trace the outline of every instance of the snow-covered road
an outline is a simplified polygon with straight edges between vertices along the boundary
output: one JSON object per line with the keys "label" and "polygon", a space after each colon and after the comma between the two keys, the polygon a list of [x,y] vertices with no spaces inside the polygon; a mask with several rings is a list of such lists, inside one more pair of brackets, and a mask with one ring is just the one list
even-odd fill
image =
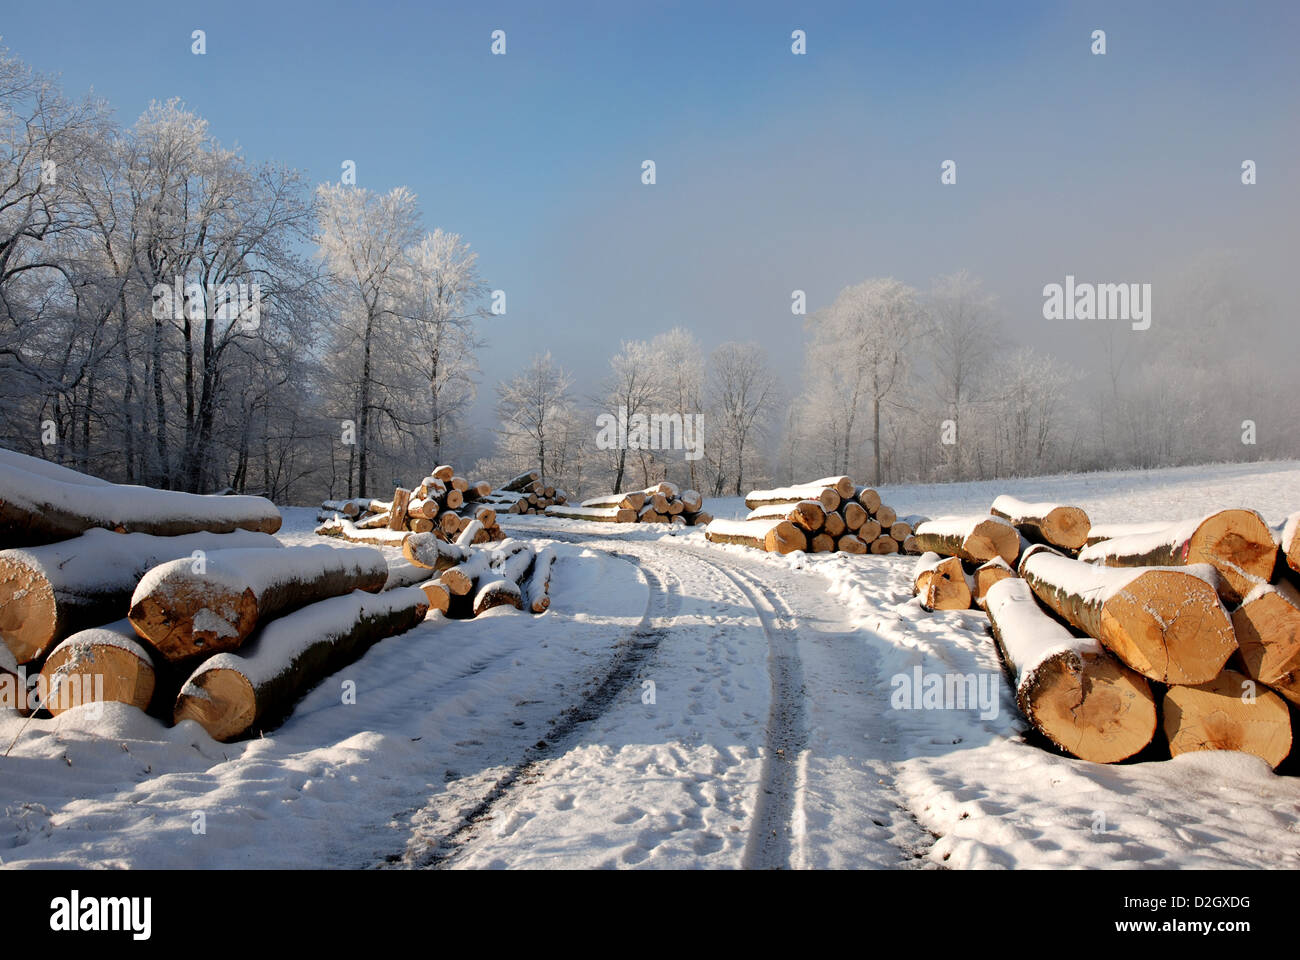
{"label": "snow-covered road", "polygon": [[[700,531],[506,517],[510,536],[559,540],[552,609],[537,617],[500,607],[470,622],[434,618],[383,643],[305,696],[286,723],[262,739],[216,744],[192,721],[171,728],[131,708],[110,704],[98,718],[83,706],[46,721],[0,714],[0,741],[11,750],[0,762],[0,865],[9,866],[379,867],[385,869],[487,867],[1293,867],[1300,865],[1300,777],[1276,774],[1255,757],[1216,752],[1103,767],[1061,756],[1026,734],[978,611],[927,613],[910,597],[911,557],[779,556],[705,542]],[[1001,486],[1026,498],[1089,486],[1095,520],[1193,516],[1212,506],[1256,505],[1270,521],[1292,510],[1300,465],[1245,472],[1238,466],[1148,475],[1030,480]],[[988,698],[931,709],[896,700],[899,684],[920,674],[966,678]],[[899,491],[886,497],[907,513],[946,501],[963,510],[988,492],[959,487]],[[313,543],[314,510],[289,508],[282,540]],[[355,683],[355,703],[340,694]]]}

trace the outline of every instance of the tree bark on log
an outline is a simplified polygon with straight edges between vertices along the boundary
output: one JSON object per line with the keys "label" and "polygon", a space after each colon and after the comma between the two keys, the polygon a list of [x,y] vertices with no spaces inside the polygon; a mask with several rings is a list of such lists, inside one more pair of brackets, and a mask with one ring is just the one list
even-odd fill
{"label": "tree bark on log", "polygon": [[1290,713],[1286,704],[1275,692],[1258,687],[1249,677],[1231,670],[1226,670],[1213,680],[1197,686],[1173,686],[1166,692],[1163,704],[1163,724],[1172,756],[1203,750],[1232,750],[1254,754],[1275,769],[1291,751],[1292,737]]}
{"label": "tree bark on log", "polygon": [[97,528],[64,542],[31,548],[0,551],[0,638],[20,665],[31,662],[47,654],[58,642],[73,634],[122,617],[141,576],[165,561],[232,548],[280,549],[281,543],[271,535],[241,530],[226,534],[196,533],[173,537],[159,537],[146,534],[117,534]]}
{"label": "tree bark on log", "polygon": [[1026,581],[1008,577],[992,586],[983,601],[995,642],[1014,688],[1019,709],[1036,730],[1067,753],[1092,762],[1115,763],[1138,753],[1153,740],[1157,722],[1156,702],[1147,680],[1117,661],[1092,639],[1078,638],[1040,608]]}
{"label": "tree bark on log", "polygon": [[132,596],[128,618],[135,629],[166,661],[175,662],[239,648],[259,623],[321,600],[360,590],[378,593],[388,579],[388,564],[382,552],[370,547],[337,548],[319,544],[315,546],[217,551],[208,556],[201,567],[189,558],[160,564],[142,578]]}
{"label": "tree bark on log", "polygon": [[532,613],[542,613],[549,609],[551,602],[549,594],[556,556],[554,548],[546,547],[537,553],[527,590],[527,602]]}
{"label": "tree bark on log", "polygon": [[226,533],[241,529],[274,534],[282,525],[278,509],[267,499],[250,496],[208,496],[117,484],[89,485],[34,474],[12,466],[0,465],[0,543],[9,547],[36,546],[68,539],[99,527],[117,532],[173,536],[201,532]]}
{"label": "tree bark on log", "polygon": [[1205,564],[1187,568],[1111,569],[1064,557],[1043,545],[1029,548],[1018,569],[1039,600],[1073,626],[1095,638],[1131,668],[1148,678],[1171,684],[1201,684],[1216,677],[1238,645],[1231,624],[1212,584],[1216,572]]}
{"label": "tree bark on log", "polygon": [[808,549],[808,542],[805,533],[787,520],[775,519],[748,521],[727,521],[714,519],[706,529],[706,539],[712,542],[739,544],[782,554]]}
{"label": "tree bark on log", "polygon": [[422,589],[410,587],[373,595],[360,591],[319,601],[265,625],[241,654],[222,653],[204,662],[189,677],[175,703],[174,718],[177,723],[187,719],[197,721],[214,739],[224,742],[271,729],[291,712],[298,699],[324,679],[353,662],[379,640],[410,630],[425,618],[429,603]]}
{"label": "tree bark on log", "polygon": [[532,484],[540,479],[540,474],[536,471],[528,471],[513,478],[500,489],[506,492],[522,492]]}
{"label": "tree bark on log", "polygon": [[922,554],[913,573],[914,585],[914,595],[920,598],[923,607],[928,610],[965,610],[971,608],[972,596],[960,559],[953,557],[943,557],[933,552]]}
{"label": "tree bark on log", "polygon": [[1086,512],[1078,507],[1049,503],[1027,503],[1012,497],[1003,495],[995,499],[989,513],[1007,520],[1032,543],[1044,543],[1065,550],[1077,550],[1086,545],[1090,528],[1090,521]]}
{"label": "tree bark on log", "polygon": [[615,523],[635,523],[638,518],[636,510],[614,507],[590,508],[552,505],[546,509],[546,515],[563,518]]}

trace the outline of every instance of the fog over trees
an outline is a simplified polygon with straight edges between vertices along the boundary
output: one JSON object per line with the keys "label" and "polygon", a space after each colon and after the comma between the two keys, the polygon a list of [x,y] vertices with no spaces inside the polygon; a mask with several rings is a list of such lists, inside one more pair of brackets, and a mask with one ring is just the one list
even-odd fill
{"label": "fog over trees", "polygon": [[[517,345],[517,373],[500,384],[482,384],[477,359],[486,335],[489,263],[481,265],[469,239],[426,223],[420,199],[401,185],[384,193],[345,184],[311,184],[293,169],[257,161],[216,142],[203,119],[178,100],[154,104],[130,126],[119,125],[99,100],[72,98],[7,52],[0,54],[0,444],[119,481],[204,493],[229,488],[302,504],[325,496],[382,495],[397,481],[412,484],[441,461],[493,482],[534,467],[572,495],[644,487],[665,477],[714,496],[845,472],[863,482],[958,481],[1055,472],[1294,457],[1300,449],[1300,406],[1285,370],[1295,359],[1268,356],[1268,339],[1291,306],[1262,300],[1229,254],[1211,254],[1159,283],[1156,328],[1139,332],[1123,321],[1079,325],[1103,359],[1088,366],[1009,336],[998,297],[965,271],[912,284],[864,264],[822,308],[792,318],[780,342],[752,342],[745,317],[730,318],[731,341],[705,342],[683,322],[617,341],[604,371],[577,370],[547,350],[544,330]],[[702,446],[693,456],[680,431],[660,437],[659,449],[597,443],[599,417],[699,417]],[[496,399],[494,423],[471,421],[479,390]],[[627,337],[612,303],[604,335]]]}

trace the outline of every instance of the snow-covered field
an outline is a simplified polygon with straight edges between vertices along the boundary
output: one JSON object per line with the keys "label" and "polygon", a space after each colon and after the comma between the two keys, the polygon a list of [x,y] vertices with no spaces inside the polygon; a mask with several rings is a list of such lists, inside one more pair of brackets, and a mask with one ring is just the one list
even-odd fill
{"label": "snow-covered field", "polygon": [[[97,726],[85,707],[46,721],[0,715],[0,740],[12,750],[0,763],[0,857],[6,866],[599,867],[1247,867],[1300,865],[1300,778],[1276,775],[1254,757],[1219,753],[1105,767],[1055,755],[1026,738],[979,613],[924,613],[910,597],[911,557],[770,556],[704,542],[703,533],[506,516],[510,535],[562,540],[552,609],[538,618],[499,608],[472,622],[431,619],[412,632],[385,641],[307,696],[283,726],[261,740],[219,745],[188,721],[172,730],[128,707],[108,708]],[[884,500],[904,515],[984,511],[997,494],[1078,502],[1098,523],[1181,518],[1228,506],[1252,506],[1274,522],[1300,506],[1300,462],[885,488]],[[895,677],[934,673],[973,676],[993,700],[951,709],[894,709]],[[283,540],[312,543],[313,511],[288,509]],[[744,516],[740,500],[710,500],[715,517]],[[342,703],[342,681],[358,685],[357,703]]]}

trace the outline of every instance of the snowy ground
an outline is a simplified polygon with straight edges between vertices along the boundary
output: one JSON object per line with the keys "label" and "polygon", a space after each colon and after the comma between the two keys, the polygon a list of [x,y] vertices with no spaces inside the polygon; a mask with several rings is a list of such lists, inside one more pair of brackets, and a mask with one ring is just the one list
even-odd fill
{"label": "snowy ground", "polygon": [[[501,608],[469,623],[435,619],[373,648],[362,660],[309,694],[285,725],[264,739],[222,746],[189,722],[171,730],[127,707],[106,712],[113,736],[91,731],[84,707],[45,722],[0,715],[0,740],[18,740],[0,766],[0,858],[6,866],[767,867],[1296,866],[1300,861],[1300,778],[1276,775],[1251,756],[1212,754],[1106,767],[1060,757],[1027,740],[978,613],[924,613],[909,597],[911,557],[775,557],[704,542],[701,532],[506,517],[508,533],[563,540],[551,612],[537,618]],[[902,514],[984,511],[997,493],[1080,502],[1098,523],[1181,518],[1228,506],[1252,506],[1274,522],[1300,505],[1300,462],[883,489],[885,500]],[[921,672],[971,675],[996,686],[990,709],[893,710],[891,677]],[[290,509],[283,538],[311,542],[312,511]],[[744,515],[739,500],[713,500],[715,516]],[[341,703],[341,680],[357,681],[358,704]],[[206,833],[195,834],[196,813],[204,814]]]}

